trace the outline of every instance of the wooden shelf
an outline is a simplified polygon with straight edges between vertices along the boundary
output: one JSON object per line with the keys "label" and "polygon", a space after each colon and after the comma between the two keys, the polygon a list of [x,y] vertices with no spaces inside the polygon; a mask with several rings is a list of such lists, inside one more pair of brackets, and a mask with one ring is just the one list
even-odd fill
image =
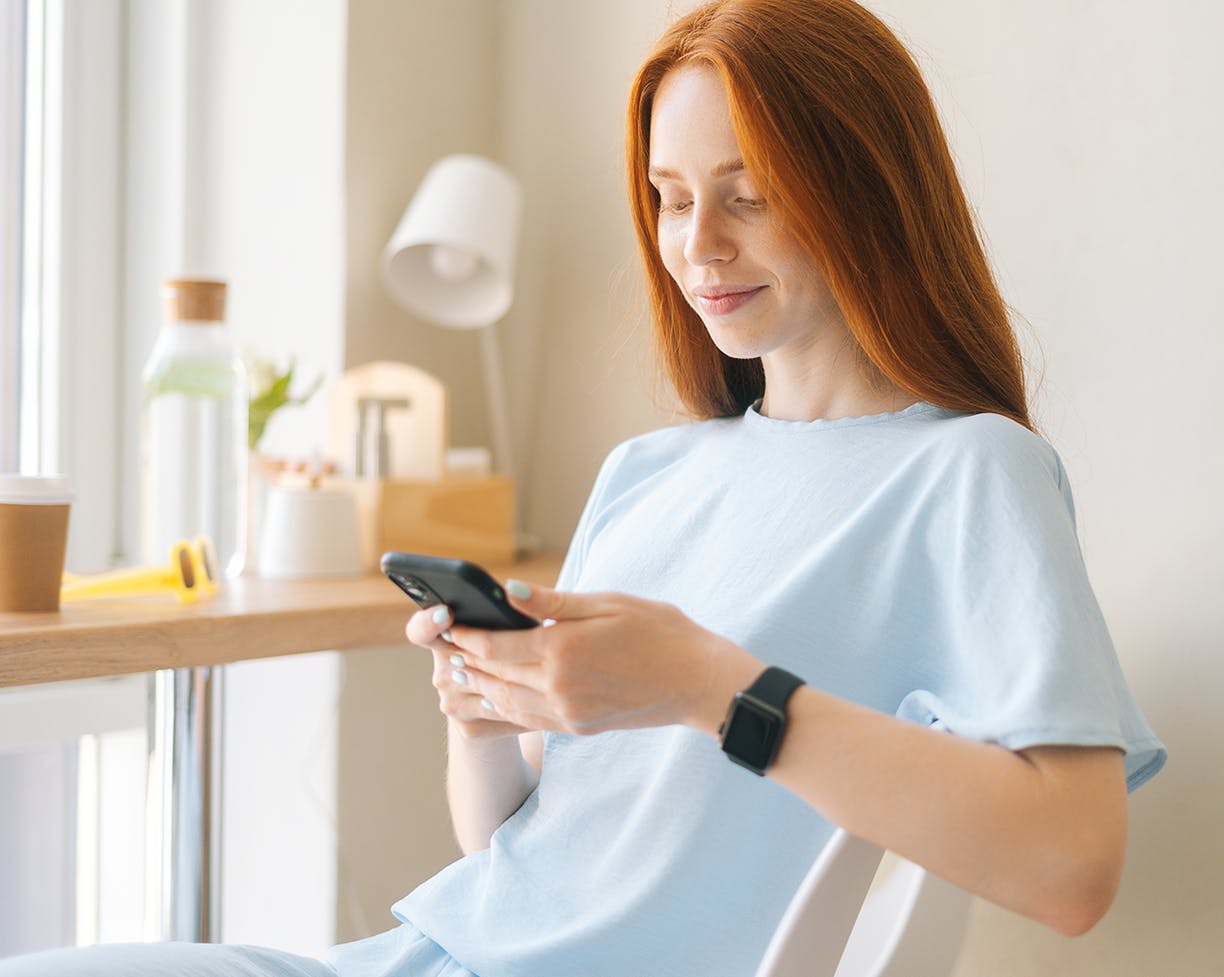
{"label": "wooden shelf", "polygon": [[[316,651],[386,645],[404,641],[404,627],[414,605],[380,574],[360,578],[283,581],[244,577],[226,584],[216,595],[193,604],[180,604],[171,594],[124,598],[97,598],[67,603],[56,613],[0,613],[0,687],[206,665]],[[554,583],[562,559],[556,554],[541,554],[513,564],[487,566],[500,579],[511,576],[546,585]]]}

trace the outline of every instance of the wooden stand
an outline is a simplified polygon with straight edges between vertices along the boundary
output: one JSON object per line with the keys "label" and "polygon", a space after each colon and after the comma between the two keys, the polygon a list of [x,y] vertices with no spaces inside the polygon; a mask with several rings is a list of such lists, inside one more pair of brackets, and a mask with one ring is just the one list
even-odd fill
{"label": "wooden stand", "polygon": [[393,479],[338,482],[356,495],[364,563],[373,570],[384,551],[395,550],[466,559],[485,564],[508,563],[516,558],[514,480],[503,476],[455,478],[432,481]]}

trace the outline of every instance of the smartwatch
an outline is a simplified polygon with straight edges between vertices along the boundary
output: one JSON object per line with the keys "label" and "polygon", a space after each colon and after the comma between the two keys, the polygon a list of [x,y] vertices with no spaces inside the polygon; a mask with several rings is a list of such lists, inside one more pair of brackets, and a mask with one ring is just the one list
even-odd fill
{"label": "smartwatch", "polygon": [[773,762],[780,748],[787,721],[786,705],[796,689],[804,684],[802,679],[780,668],[770,666],[747,688],[734,696],[719,732],[722,748],[732,761],[761,776]]}

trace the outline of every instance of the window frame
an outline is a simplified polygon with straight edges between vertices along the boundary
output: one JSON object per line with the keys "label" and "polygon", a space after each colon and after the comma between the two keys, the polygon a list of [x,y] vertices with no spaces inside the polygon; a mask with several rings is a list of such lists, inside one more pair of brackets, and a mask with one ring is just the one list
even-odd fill
{"label": "window frame", "polygon": [[[21,207],[18,352],[7,369],[17,371],[18,401],[7,395],[4,422],[19,435],[14,467],[23,472],[66,474],[74,494],[67,564],[77,572],[109,569],[118,557],[121,435],[121,327],[124,207],[124,69],[127,14],[125,0],[92,0],[87,5],[60,0],[24,0],[24,46]],[[7,355],[15,343],[11,334],[4,338]]]}
{"label": "window frame", "polygon": [[[119,554],[122,316],[125,164],[127,0],[6,0],[0,3],[0,103],[5,128],[0,152],[0,464],[5,471],[67,474],[74,494],[66,566],[77,572],[110,568]],[[95,898],[102,880],[131,889],[128,866],[103,865],[98,832],[132,820],[130,810],[117,819],[110,811],[128,800],[116,789],[98,787],[96,774],[104,761],[113,767],[112,729],[144,730],[149,680],[143,675],[119,682],[105,680],[0,690],[0,751],[10,751],[15,776],[27,775],[38,781],[50,761],[65,761],[76,773],[75,800],[66,786],[60,807],[9,825],[55,836],[72,855],[64,864],[74,878],[60,878],[39,907],[47,925],[29,937],[56,945],[92,940],[123,915]],[[43,875],[32,865],[30,873],[2,880],[17,891],[36,890]],[[121,931],[131,940],[140,934],[129,926]],[[76,888],[75,912],[69,893]]]}
{"label": "window frame", "polygon": [[88,3],[45,0],[51,8],[60,7],[58,78],[62,86],[56,147],[59,151],[56,274],[48,279],[49,302],[54,304],[58,319],[57,405],[55,436],[59,467],[69,475],[75,492],[68,557],[73,567],[86,572],[108,568],[123,556],[119,510],[125,475],[119,462],[126,429],[121,420],[125,339],[123,327],[126,199],[125,104],[128,4],[122,0],[92,0]]}
{"label": "window frame", "polygon": [[4,126],[0,134],[0,471],[19,471],[21,374],[21,304],[24,137],[26,2],[11,2],[0,5],[0,125]]}

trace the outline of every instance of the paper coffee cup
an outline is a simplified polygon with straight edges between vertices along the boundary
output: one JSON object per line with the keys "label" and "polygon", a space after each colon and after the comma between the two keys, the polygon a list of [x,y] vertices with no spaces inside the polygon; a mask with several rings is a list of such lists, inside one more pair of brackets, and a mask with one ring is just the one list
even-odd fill
{"label": "paper coffee cup", "polygon": [[69,512],[72,499],[66,477],[61,475],[33,476],[0,473],[0,611],[54,611],[58,609],[67,541]]}

